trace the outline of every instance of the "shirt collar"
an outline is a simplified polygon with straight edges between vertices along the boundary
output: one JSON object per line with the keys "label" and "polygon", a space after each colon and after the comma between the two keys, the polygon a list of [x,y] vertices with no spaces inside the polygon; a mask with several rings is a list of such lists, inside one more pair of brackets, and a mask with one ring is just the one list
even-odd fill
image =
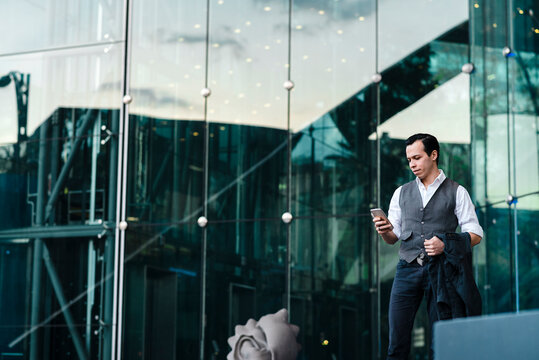
{"label": "shirt collar", "polygon": [[[441,184],[446,178],[446,176],[442,169],[439,169],[439,174],[433,182],[433,183],[429,185],[429,187],[437,184]],[[418,177],[415,178],[416,182],[421,188],[421,185],[424,189],[424,187],[421,181]]]}

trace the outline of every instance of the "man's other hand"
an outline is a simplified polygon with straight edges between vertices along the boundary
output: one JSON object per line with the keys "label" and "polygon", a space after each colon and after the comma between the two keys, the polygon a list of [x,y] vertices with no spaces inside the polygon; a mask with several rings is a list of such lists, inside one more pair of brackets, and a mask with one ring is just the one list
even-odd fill
{"label": "man's other hand", "polygon": [[424,246],[428,256],[434,256],[439,255],[444,252],[445,245],[441,239],[436,236],[435,236],[430,239],[424,241]]}

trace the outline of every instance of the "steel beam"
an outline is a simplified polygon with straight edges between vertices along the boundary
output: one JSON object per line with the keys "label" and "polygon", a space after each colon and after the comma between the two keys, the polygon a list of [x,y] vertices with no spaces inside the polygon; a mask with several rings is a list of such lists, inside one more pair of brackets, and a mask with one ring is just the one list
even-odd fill
{"label": "steel beam", "polygon": [[[30,323],[32,327],[37,326],[40,317],[41,297],[41,268],[43,249],[42,240],[37,236],[34,241],[32,279],[31,306]],[[38,164],[36,218],[36,224],[39,226],[43,224],[43,217],[45,197],[45,169],[47,150],[47,143],[48,123],[46,120],[40,127]],[[39,340],[37,332],[32,332],[30,340],[30,360],[35,360],[40,359],[39,348]]]}
{"label": "steel beam", "polygon": [[62,168],[48,200],[45,210],[45,216],[44,218],[45,222],[48,220],[54,207],[60,193],[60,189],[64,184],[66,178],[72,166],[74,160],[78,152],[83,141],[86,139],[84,135],[89,129],[96,117],[97,109],[91,109],[86,112],[82,118],[83,123],[76,134],[76,138],[70,154]]}
{"label": "steel beam", "polygon": [[94,123],[92,134],[92,146],[91,169],[90,201],[89,218],[89,223],[92,224],[96,221],[95,217],[96,197],[97,175],[97,167],[98,155],[100,151],[101,116],[98,116],[98,119]]}
{"label": "steel beam", "polygon": [[43,244],[43,259],[59,304],[63,314],[75,347],[77,353],[80,360],[84,360],[89,359],[80,336],[77,331],[74,320],[66,300],[58,275],[50,257],[48,250],[45,244]]}
{"label": "steel beam", "polygon": [[[50,151],[50,186],[56,185],[58,172],[60,155],[60,146],[59,141],[52,141]],[[52,125],[51,134],[51,139],[60,139],[60,119],[63,114],[63,110],[59,110],[54,112],[52,116],[51,127]],[[51,214],[51,218],[55,218],[55,211],[53,210]]]}
{"label": "steel beam", "polygon": [[[112,231],[105,241],[104,260],[105,258],[105,273],[102,277],[106,278],[104,288],[103,320],[106,325],[103,330],[103,344],[102,359],[106,360],[111,358],[112,347],[113,317],[113,295],[114,291],[113,282],[113,276],[108,276],[115,272],[114,263],[115,237]],[[119,117],[119,112],[114,111],[112,115],[111,129],[112,134],[110,142],[108,198],[107,211],[106,219],[112,224],[115,223],[116,210],[118,163],[118,149]]]}
{"label": "steel beam", "polygon": [[26,228],[14,229],[0,231],[0,240],[22,239],[29,238],[41,239],[46,238],[69,238],[92,237],[99,237],[105,235],[106,232],[115,227],[115,223],[101,223],[103,224],[85,225],[48,226],[39,226]]}

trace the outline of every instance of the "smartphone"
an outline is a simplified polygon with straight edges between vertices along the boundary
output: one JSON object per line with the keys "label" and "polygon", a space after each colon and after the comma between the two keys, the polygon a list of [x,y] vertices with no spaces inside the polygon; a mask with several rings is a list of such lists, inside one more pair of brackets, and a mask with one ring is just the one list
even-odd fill
{"label": "smartphone", "polygon": [[388,218],[384,211],[382,209],[378,208],[372,208],[374,209],[370,209],[371,215],[373,218],[376,217],[381,217],[386,219],[387,220]]}

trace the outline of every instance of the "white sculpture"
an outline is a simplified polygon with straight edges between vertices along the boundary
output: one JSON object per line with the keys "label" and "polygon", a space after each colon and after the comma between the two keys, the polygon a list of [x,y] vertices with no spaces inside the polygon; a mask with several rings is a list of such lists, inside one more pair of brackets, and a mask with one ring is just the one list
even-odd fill
{"label": "white sculpture", "polygon": [[258,322],[250,318],[244,326],[238,325],[235,328],[235,335],[229,338],[228,342],[232,350],[227,356],[227,360],[295,360],[301,347],[296,341],[296,337],[299,332],[299,327],[288,322],[288,310],[282,309],[276,313],[263,316]]}

